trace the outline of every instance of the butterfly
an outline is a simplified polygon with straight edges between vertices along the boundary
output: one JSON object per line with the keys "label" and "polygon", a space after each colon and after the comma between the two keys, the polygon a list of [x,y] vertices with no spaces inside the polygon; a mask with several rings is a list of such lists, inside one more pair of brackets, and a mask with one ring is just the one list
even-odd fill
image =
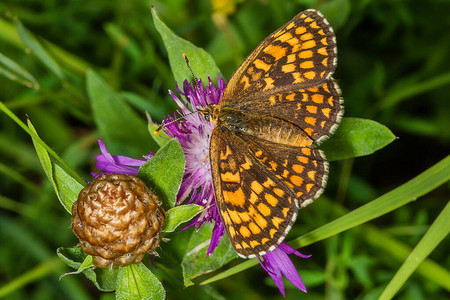
{"label": "butterfly", "polygon": [[290,21],[264,39],[239,67],[229,80],[219,104],[206,106],[200,111],[206,119],[216,124],[210,138],[209,156],[217,206],[230,241],[239,256],[249,258],[263,255],[273,250],[283,241],[296,220],[299,208],[306,206],[322,194],[327,181],[328,163],[324,153],[316,147],[335,131],[342,117],[343,110],[341,93],[337,83],[331,76],[336,68],[337,54],[335,34],[329,23],[319,11],[310,9],[298,14]]}

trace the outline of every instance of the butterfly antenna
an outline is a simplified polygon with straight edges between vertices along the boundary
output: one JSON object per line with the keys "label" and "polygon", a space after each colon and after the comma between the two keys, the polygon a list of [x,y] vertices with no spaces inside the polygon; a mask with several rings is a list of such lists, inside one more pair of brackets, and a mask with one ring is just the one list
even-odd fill
{"label": "butterfly antenna", "polygon": [[[200,111],[194,111],[187,114],[169,122],[161,124],[153,133],[155,135],[157,134],[168,125],[178,121],[179,120],[186,117],[187,116]],[[186,54],[183,53],[182,55],[184,60],[185,60],[186,64],[189,69],[197,87],[201,87],[200,85],[200,81],[194,74],[190,66],[189,61],[189,60]]]}
{"label": "butterfly antenna", "polygon": [[198,112],[199,111],[194,111],[182,116],[181,116],[171,121],[166,123],[162,123],[157,129],[153,131],[153,135],[155,135],[159,133],[162,130],[168,125],[176,122],[180,120],[181,119],[185,118],[185,117]]}
{"label": "butterfly antenna", "polygon": [[187,67],[188,67],[195,82],[195,84],[198,88],[200,83],[199,80],[194,74],[190,66],[189,61],[189,60],[186,54],[183,53],[182,55],[187,65]]}

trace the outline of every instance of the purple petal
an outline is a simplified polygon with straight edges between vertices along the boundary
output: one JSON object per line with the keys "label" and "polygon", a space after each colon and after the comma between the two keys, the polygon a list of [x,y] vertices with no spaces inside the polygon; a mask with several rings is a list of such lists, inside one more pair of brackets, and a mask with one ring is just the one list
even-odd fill
{"label": "purple petal", "polygon": [[[98,140],[99,147],[102,154],[96,156],[96,168],[103,171],[107,174],[112,174],[116,173],[129,175],[136,176],[140,167],[152,156],[152,153],[146,156],[143,156],[147,159],[136,159],[124,156],[115,155],[111,155],[102,141]],[[95,178],[104,173],[91,173]]]}
{"label": "purple petal", "polygon": [[303,283],[294,265],[290,259],[289,258],[287,254],[280,249],[275,249],[272,253],[276,263],[279,266],[280,270],[292,284],[304,292],[306,292],[306,288]]}
{"label": "purple petal", "polygon": [[213,253],[213,252],[220,242],[225,232],[224,224],[219,217],[219,220],[215,222],[215,225],[213,229],[210,245],[208,249],[206,257],[207,256],[208,256]]}
{"label": "purple petal", "polygon": [[258,258],[259,261],[264,270],[266,270],[284,297],[285,295],[284,284],[280,270],[276,266],[275,260],[272,256],[272,252],[263,256],[264,258],[264,263],[261,261],[259,257]]}
{"label": "purple petal", "polygon": [[306,255],[302,254],[298,251],[296,250],[287,243],[286,242],[282,242],[277,248],[281,249],[284,252],[288,254],[294,254],[300,257],[304,258],[308,258],[312,256],[313,255]]}
{"label": "purple petal", "polygon": [[304,255],[299,252],[287,244],[288,243],[283,242],[273,251],[263,255],[264,262],[259,260],[261,265],[268,273],[274,281],[281,293],[285,296],[284,285],[282,279],[282,274],[296,287],[306,293],[306,288],[299,275],[294,265],[288,256],[288,254],[294,254],[301,257],[306,258],[312,255]]}

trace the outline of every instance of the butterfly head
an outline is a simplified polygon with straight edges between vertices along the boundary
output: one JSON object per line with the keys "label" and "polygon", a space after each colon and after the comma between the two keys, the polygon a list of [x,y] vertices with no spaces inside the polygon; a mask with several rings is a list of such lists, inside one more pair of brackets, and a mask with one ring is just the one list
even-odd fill
{"label": "butterfly head", "polygon": [[219,114],[220,109],[218,105],[211,104],[203,107],[200,109],[198,109],[198,113],[199,112],[202,114],[206,121],[211,122],[212,122],[215,124],[217,124],[217,122]]}

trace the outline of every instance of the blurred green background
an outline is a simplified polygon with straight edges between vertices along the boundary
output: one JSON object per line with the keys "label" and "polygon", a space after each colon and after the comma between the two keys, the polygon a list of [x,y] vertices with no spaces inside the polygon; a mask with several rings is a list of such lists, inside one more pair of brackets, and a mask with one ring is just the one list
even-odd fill
{"label": "blurred green background", "polygon": [[[245,1],[183,0],[154,1],[132,0],[69,0],[65,1],[1,0],[0,6],[0,98],[23,122],[29,117],[43,140],[65,159],[70,166],[89,181],[95,155],[99,153],[96,140],[101,137],[94,123],[85,84],[85,71],[91,68],[98,73],[135,108],[145,128],[145,111],[149,111],[156,122],[177,108],[166,91],[175,87],[165,48],[153,24],[149,5],[154,5],[162,20],[180,36],[211,53],[227,80],[250,52],[269,34],[306,8],[320,9],[335,29],[338,45],[338,66],[335,74],[343,93],[346,116],[372,119],[389,127],[399,139],[370,156],[331,163],[328,187],[324,196],[302,211],[289,237],[297,237],[337,218],[342,207],[352,210],[408,181],[448,155],[450,147],[450,103],[448,93],[450,85],[449,51],[450,47],[450,2],[443,0],[426,1],[354,0],[317,1],[311,0],[284,1],[276,0]],[[82,275],[67,276],[59,280],[61,274],[73,271],[56,258],[56,247],[72,247],[78,243],[70,228],[70,216],[59,203],[40,165],[29,136],[4,113],[0,114],[0,294],[9,299],[107,299],[114,295],[101,293]],[[313,254],[311,259],[292,258],[309,291],[306,295],[287,284],[287,299],[375,299],[403,263],[394,253],[378,247],[372,240],[375,232],[413,249],[450,197],[448,183],[416,201],[376,220],[301,250],[305,254]],[[197,299],[278,299],[282,297],[266,273],[258,266],[207,286],[196,286],[183,289],[181,275],[174,271],[173,278],[163,278],[168,298],[193,297]],[[398,299],[448,299],[448,291],[416,272],[398,294]],[[17,20],[41,43],[55,65],[44,64],[35,53],[30,54],[20,37]],[[157,149],[150,137],[138,145],[108,149],[113,153],[139,157]],[[450,263],[448,238],[429,256],[433,261],[449,270]],[[34,78],[10,77],[4,56],[23,67]],[[238,258],[228,266],[243,262]]]}

